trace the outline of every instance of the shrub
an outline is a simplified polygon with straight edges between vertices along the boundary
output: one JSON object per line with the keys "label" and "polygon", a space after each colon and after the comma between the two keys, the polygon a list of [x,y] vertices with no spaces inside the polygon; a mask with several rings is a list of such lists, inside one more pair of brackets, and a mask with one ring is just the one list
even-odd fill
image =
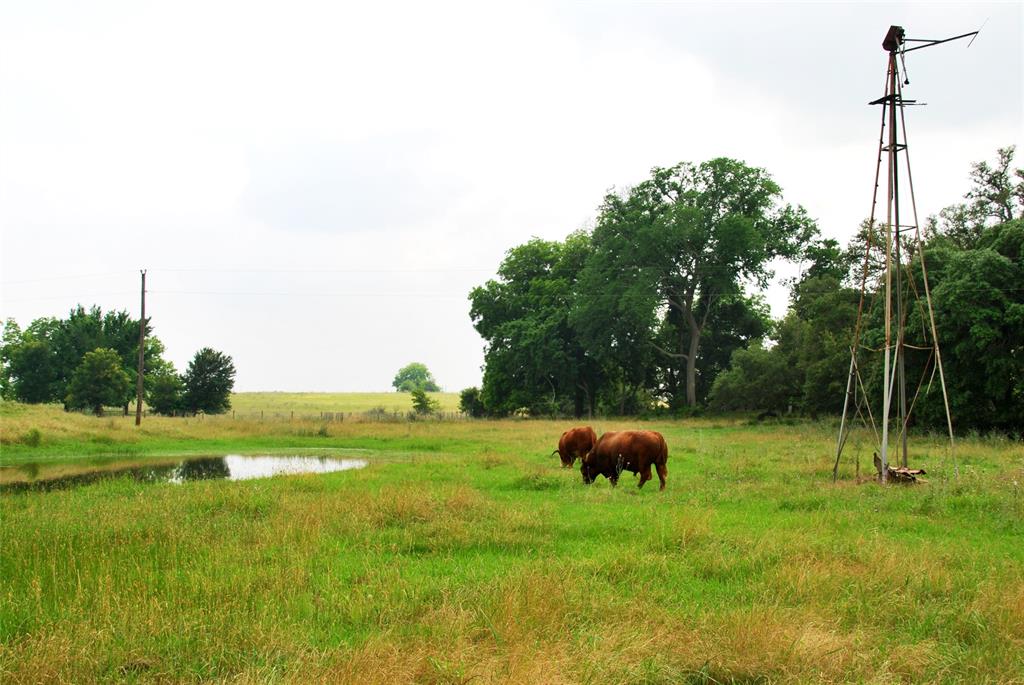
{"label": "shrub", "polygon": [[461,391],[459,405],[460,411],[472,417],[477,418],[484,416],[486,412],[479,388],[471,387]]}
{"label": "shrub", "polygon": [[417,388],[412,391],[412,397],[413,409],[415,413],[422,416],[432,414],[438,410],[441,404],[438,401],[428,397],[424,390]]}
{"label": "shrub", "polygon": [[36,447],[40,446],[42,438],[41,432],[36,427],[29,430],[21,437],[20,442],[25,445],[31,447]]}

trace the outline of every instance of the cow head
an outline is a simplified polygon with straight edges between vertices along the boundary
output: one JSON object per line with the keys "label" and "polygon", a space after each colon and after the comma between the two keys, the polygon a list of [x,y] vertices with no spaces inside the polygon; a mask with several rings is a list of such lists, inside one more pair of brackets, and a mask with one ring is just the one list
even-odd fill
{"label": "cow head", "polygon": [[582,474],[584,484],[588,485],[594,482],[597,474],[592,472],[591,455],[591,451],[582,456],[581,461],[581,476]]}

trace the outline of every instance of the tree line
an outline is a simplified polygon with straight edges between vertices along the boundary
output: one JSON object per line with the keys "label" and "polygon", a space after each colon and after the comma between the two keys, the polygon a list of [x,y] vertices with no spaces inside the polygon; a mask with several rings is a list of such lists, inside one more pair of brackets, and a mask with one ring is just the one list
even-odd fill
{"label": "tree line", "polygon": [[[876,237],[885,228],[865,222],[847,246],[823,237],[803,208],[784,202],[781,190],[767,172],[735,160],[721,159],[652,170],[650,177],[634,187],[606,194],[592,231],[575,231],[563,241],[532,240],[508,251],[494,279],[472,290],[470,317],[486,343],[483,386],[463,391],[463,409],[477,415],[509,415],[686,413],[706,409],[817,414],[841,412],[867,245],[877,246],[869,257],[863,341],[877,348],[885,338],[881,306],[875,307],[885,262]],[[924,226],[927,270],[954,419],[959,429],[1019,430],[1024,412],[1024,172],[1013,168],[1014,147],[999,149],[996,161],[974,163],[964,201],[946,208]],[[778,259],[800,262],[801,274],[790,282],[789,310],[782,320],[773,321],[761,294]],[[918,421],[940,426],[944,416],[937,382],[924,381],[915,413]],[[906,325],[910,344],[925,315],[920,308],[909,308]],[[912,254],[909,271],[913,286],[923,293],[921,255]],[[928,365],[927,355],[908,356],[908,380]],[[881,387],[881,368],[865,367],[867,389]]]}
{"label": "tree line", "polygon": [[[102,311],[97,305],[87,309],[80,305],[71,310],[65,320],[51,317],[35,319],[24,331],[13,318],[5,320],[0,347],[0,395],[3,399],[31,403],[62,403],[66,409],[87,409],[101,416],[105,407],[121,407],[125,415],[136,394],[140,322],[124,311]],[[231,357],[210,348],[203,348],[196,353],[184,373],[179,374],[171,362],[163,358],[164,345],[152,332],[151,323],[146,319],[143,352],[145,401],[153,411],[170,415],[180,413],[220,413],[230,409],[230,395],[234,382],[235,370]]]}

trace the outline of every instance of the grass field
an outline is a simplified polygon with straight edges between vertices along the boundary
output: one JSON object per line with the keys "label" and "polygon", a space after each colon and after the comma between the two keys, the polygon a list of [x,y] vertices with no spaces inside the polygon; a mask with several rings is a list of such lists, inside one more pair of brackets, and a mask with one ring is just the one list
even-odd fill
{"label": "grass field", "polygon": [[[0,682],[181,682],[522,683],[1024,682],[1024,447],[1019,443],[973,437],[958,444],[959,480],[939,440],[919,439],[912,460],[929,471],[929,484],[910,488],[855,482],[849,460],[837,486],[830,479],[833,426],[826,424],[760,426],[724,419],[649,422],[594,420],[595,430],[644,427],[664,432],[670,449],[668,489],[636,489],[627,475],[616,490],[604,480],[585,488],[577,470],[561,470],[551,452],[566,421],[320,422],[314,420],[148,419],[138,431],[130,420],[64,414],[57,409],[0,404],[3,465],[157,459],[178,454],[317,453],[354,447],[368,450],[369,467],[359,471],[236,482],[206,481],[176,485],[116,480],[68,491],[0,495]],[[848,451],[870,464],[870,445],[856,435]]]}
{"label": "grass field", "polygon": [[[321,412],[344,413],[359,413],[381,408],[388,412],[407,412],[412,409],[411,393],[388,392],[384,393],[294,393],[272,392],[233,393],[231,400],[232,409],[239,415],[256,415],[263,411],[265,416],[290,416],[293,411],[296,415],[313,416]],[[450,412],[459,411],[459,393],[428,393],[429,397],[438,401],[441,411]]]}

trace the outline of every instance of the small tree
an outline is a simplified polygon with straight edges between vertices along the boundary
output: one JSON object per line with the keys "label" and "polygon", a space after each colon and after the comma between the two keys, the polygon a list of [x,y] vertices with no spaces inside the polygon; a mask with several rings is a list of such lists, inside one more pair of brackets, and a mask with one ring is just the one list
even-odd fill
{"label": "small tree", "polygon": [[419,415],[428,415],[437,411],[441,404],[436,400],[429,398],[423,389],[418,388],[411,391],[414,412]]}
{"label": "small tree", "polygon": [[130,378],[123,368],[120,356],[115,350],[108,348],[98,348],[90,352],[86,353],[71,377],[67,399],[68,406],[72,408],[91,408],[97,416],[102,416],[104,405],[110,406],[119,405],[131,386]]}
{"label": "small tree", "polygon": [[423,363],[413,362],[399,370],[393,381],[393,387],[400,392],[411,392],[417,388],[429,392],[438,392],[440,389],[431,373]]}
{"label": "small tree", "polygon": [[473,387],[464,389],[460,393],[460,411],[473,417],[478,418],[484,416],[486,412],[481,396],[479,388]]}
{"label": "small tree", "polygon": [[0,340],[0,399],[9,400],[15,399],[15,393],[12,379],[13,375],[11,367],[13,355],[22,342],[22,332],[20,327],[13,318],[9,318],[4,322],[2,336]]}
{"label": "small tree", "polygon": [[799,378],[795,369],[787,364],[787,359],[776,349],[766,349],[758,342],[745,349],[737,349],[732,354],[730,368],[716,378],[710,393],[710,407],[717,411],[748,410],[772,410],[784,412],[799,390]]}
{"label": "small tree", "polygon": [[183,401],[184,384],[180,376],[172,370],[168,373],[162,373],[151,378],[151,387],[148,394],[148,402],[151,409],[159,414],[170,415],[182,409]]}
{"label": "small tree", "polygon": [[230,356],[209,348],[204,348],[198,351],[186,370],[183,378],[184,390],[183,399],[184,409],[195,413],[200,411],[213,414],[222,413],[230,409],[230,395],[234,385],[235,368]]}

